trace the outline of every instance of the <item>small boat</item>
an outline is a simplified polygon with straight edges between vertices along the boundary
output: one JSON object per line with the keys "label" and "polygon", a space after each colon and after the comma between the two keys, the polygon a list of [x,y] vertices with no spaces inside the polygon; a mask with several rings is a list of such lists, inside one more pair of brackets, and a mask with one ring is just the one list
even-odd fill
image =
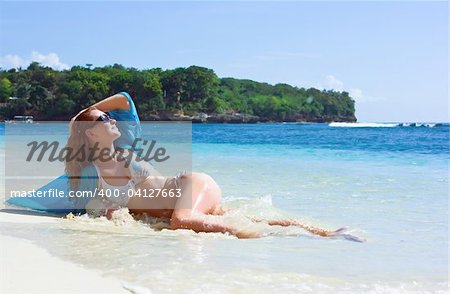
{"label": "small boat", "polygon": [[33,123],[33,116],[14,116],[13,120],[6,121],[6,122],[11,123]]}

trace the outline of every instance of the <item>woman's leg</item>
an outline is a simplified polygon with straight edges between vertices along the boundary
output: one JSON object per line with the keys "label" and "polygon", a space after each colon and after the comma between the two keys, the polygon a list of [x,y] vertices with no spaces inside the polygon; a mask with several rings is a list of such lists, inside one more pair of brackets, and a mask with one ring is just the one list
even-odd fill
{"label": "woman's leg", "polygon": [[[183,176],[181,180],[182,184],[182,197],[178,200],[170,221],[171,229],[190,229],[199,232],[214,232],[229,233],[235,235],[240,238],[253,238],[260,237],[259,233],[240,230],[224,223],[222,218],[212,218],[207,215],[215,215],[220,216],[232,210],[220,205],[221,195],[221,191],[216,182],[209,175],[198,173]],[[254,222],[265,222],[270,225],[287,226],[296,226],[304,229],[310,233],[324,237],[331,237],[341,235],[350,240],[360,242],[364,242],[364,240],[348,234],[344,234],[347,229],[343,228],[333,231],[331,231],[305,224],[297,220],[292,219],[284,220],[268,220],[249,218]]]}
{"label": "woman's leg", "polygon": [[[331,237],[343,232],[347,229],[345,228],[341,228],[337,230],[333,231],[328,230],[308,225],[298,220],[293,219],[281,220],[269,220],[252,218],[250,217],[252,221],[257,223],[264,222],[272,226],[276,225],[281,226],[296,226],[302,228],[310,233],[324,237]],[[231,208],[227,208],[219,204],[214,211],[210,214],[217,215],[222,215],[233,210]]]}
{"label": "woman's leg", "polygon": [[190,229],[196,232],[214,232],[229,233],[235,235],[240,238],[249,238],[260,237],[255,233],[246,232],[238,230],[224,223],[222,219],[209,216],[213,214],[218,209],[221,198],[221,190],[215,181],[208,175],[200,173],[194,173],[182,176],[181,180],[182,196],[177,202],[171,218],[170,223],[172,229]]}
{"label": "woman's leg", "polygon": [[293,219],[281,220],[267,220],[257,219],[251,218],[252,221],[257,222],[265,222],[270,225],[287,226],[296,226],[302,228],[310,233],[324,237],[341,237],[350,241],[359,242],[367,242],[364,238],[359,237],[352,234],[348,233],[348,227],[343,227],[333,231],[328,230],[308,225],[298,220]]}
{"label": "woman's leg", "polygon": [[269,225],[288,226],[296,226],[302,228],[310,233],[324,237],[330,237],[338,235],[338,234],[343,232],[348,229],[344,227],[337,230],[333,231],[328,230],[312,226],[306,224],[294,219],[280,220],[267,220],[251,218],[252,221],[257,222],[265,222],[269,224]]}

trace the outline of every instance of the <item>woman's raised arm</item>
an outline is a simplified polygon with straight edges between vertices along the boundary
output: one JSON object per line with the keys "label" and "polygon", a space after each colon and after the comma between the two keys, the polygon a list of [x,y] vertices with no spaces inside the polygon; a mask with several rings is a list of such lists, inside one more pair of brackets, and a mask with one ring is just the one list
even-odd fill
{"label": "woman's raised arm", "polygon": [[100,110],[105,112],[113,110],[129,110],[130,108],[130,104],[127,97],[120,93],[119,93],[112,96],[106,98],[94,104],[93,106]]}
{"label": "woman's raised arm", "polygon": [[[127,97],[124,95],[120,93],[113,95],[102,100],[92,105],[93,106],[102,111],[107,112],[113,110],[130,110],[130,104]],[[87,108],[83,109],[71,119],[71,125],[73,122],[79,114],[85,110]]]}

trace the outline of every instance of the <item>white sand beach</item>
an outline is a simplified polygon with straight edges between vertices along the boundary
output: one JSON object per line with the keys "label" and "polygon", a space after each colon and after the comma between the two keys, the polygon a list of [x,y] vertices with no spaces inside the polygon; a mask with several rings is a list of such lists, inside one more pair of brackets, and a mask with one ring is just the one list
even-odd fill
{"label": "white sand beach", "polygon": [[[86,269],[78,265],[64,261],[52,256],[45,250],[35,245],[30,241],[2,235],[0,231],[0,242],[1,246],[0,255],[0,293],[7,293],[102,293],[134,293],[125,289],[120,281],[110,278],[102,277],[98,272]],[[57,218],[0,212],[0,222],[13,223],[34,223],[56,222]]]}

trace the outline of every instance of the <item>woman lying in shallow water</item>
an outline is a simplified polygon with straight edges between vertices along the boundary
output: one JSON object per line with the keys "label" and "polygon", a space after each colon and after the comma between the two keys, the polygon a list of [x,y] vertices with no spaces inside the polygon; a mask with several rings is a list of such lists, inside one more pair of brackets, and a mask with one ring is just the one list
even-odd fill
{"label": "woman lying in shallow water", "polygon": [[[87,203],[86,210],[91,215],[105,215],[110,219],[113,211],[126,206],[131,213],[136,215],[144,213],[153,217],[170,219],[170,229],[188,229],[198,232],[216,232],[229,233],[241,238],[249,238],[260,237],[260,233],[248,231],[228,225],[219,218],[207,218],[206,215],[222,215],[230,210],[221,205],[221,190],[213,178],[206,174],[193,172],[189,173],[183,172],[174,177],[163,177],[147,162],[143,161],[130,150],[130,143],[134,136],[140,136],[140,124],[134,104],[130,96],[124,91],[99,102],[77,114],[71,121],[70,134],[67,145],[74,150],[89,149],[96,144],[94,160],[85,160],[67,159],[65,163],[67,172],[70,178],[70,185],[72,190],[79,189],[81,180],[79,176],[84,168],[93,164],[98,174],[97,185],[98,191],[113,190],[118,197],[96,197]],[[264,220],[251,218],[255,222],[265,222],[270,225],[287,226],[298,226],[313,234],[325,237],[336,236],[345,232],[344,228],[335,231],[331,231],[307,225],[297,220]],[[107,115],[107,111],[116,112],[128,117],[130,124],[118,125],[116,120]],[[177,197],[142,197],[143,191],[158,190]],[[131,155],[132,161],[128,166],[126,159]],[[106,151],[108,160],[99,153]],[[123,139],[129,143],[124,144]]]}

